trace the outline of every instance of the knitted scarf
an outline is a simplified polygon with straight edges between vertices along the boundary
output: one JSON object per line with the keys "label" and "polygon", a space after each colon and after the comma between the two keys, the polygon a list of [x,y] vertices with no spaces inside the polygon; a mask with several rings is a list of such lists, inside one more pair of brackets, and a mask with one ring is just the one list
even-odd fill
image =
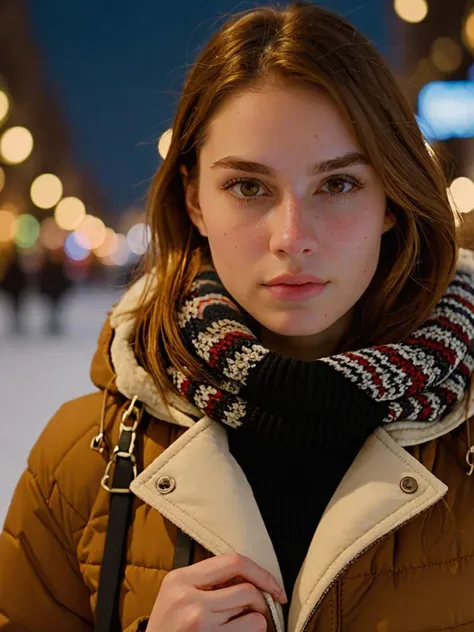
{"label": "knitted scarf", "polygon": [[[184,298],[179,315],[179,325],[185,346],[219,383],[220,388],[187,379],[179,370],[169,368],[170,377],[180,392],[206,415],[231,427],[237,428],[252,418],[264,416],[282,419],[303,418],[314,422],[315,411],[324,398],[326,408],[331,406],[330,398],[341,397],[340,384],[352,384],[378,406],[381,422],[408,421],[431,422],[443,418],[464,398],[474,366],[474,279],[473,264],[462,250],[456,273],[446,291],[426,322],[403,341],[338,354],[311,362],[304,362],[280,355],[262,346],[247,324],[248,320],[222,284],[215,271],[202,271],[196,278],[188,295]],[[340,391],[327,389],[330,382]]]}

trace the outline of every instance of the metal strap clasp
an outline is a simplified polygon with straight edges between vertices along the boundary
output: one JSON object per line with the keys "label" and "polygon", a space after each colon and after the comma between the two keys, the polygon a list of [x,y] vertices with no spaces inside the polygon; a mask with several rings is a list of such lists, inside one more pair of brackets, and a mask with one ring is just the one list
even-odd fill
{"label": "metal strap clasp", "polygon": [[131,493],[129,487],[125,488],[118,488],[109,486],[109,481],[112,469],[119,459],[127,459],[131,462],[133,475],[132,481],[137,475],[137,469],[135,453],[136,431],[142,416],[142,409],[136,406],[137,396],[134,396],[127,410],[123,413],[120,428],[120,435],[116,446],[106,467],[105,473],[101,481],[101,485],[108,493],[127,494]]}
{"label": "metal strap clasp", "polygon": [[474,446],[471,446],[467,452],[466,457],[466,461],[469,466],[469,471],[468,469],[467,475],[470,476],[473,474],[474,470]]}

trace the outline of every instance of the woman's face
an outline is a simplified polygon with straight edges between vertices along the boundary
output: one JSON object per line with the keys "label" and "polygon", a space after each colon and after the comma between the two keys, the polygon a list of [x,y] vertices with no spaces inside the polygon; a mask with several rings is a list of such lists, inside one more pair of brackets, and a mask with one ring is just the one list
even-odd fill
{"label": "woman's face", "polygon": [[[225,101],[212,120],[199,156],[199,180],[186,186],[186,202],[190,218],[203,236],[207,237],[215,268],[225,287],[239,304],[262,325],[269,338],[290,337],[306,346],[313,341],[321,346],[325,332],[333,339],[341,336],[348,323],[352,308],[368,287],[378,264],[382,233],[394,225],[386,212],[385,195],[380,180],[364,156],[351,130],[332,99],[322,90],[263,85],[261,89],[243,92]],[[312,274],[324,283],[296,289],[281,283],[271,289],[267,284],[280,275],[297,275]]]}

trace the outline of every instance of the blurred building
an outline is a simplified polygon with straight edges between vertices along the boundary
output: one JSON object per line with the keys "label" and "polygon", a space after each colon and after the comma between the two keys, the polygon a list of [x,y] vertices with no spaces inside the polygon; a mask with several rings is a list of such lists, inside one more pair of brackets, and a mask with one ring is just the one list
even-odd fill
{"label": "blurred building", "polygon": [[[403,85],[414,111],[420,113],[422,90],[434,81],[446,85],[430,98],[429,107],[439,119],[441,125],[453,129],[443,129],[441,143],[454,160],[454,177],[464,175],[474,179],[474,69],[473,65],[474,47],[474,0],[394,0],[394,10],[400,13],[398,22],[399,38],[404,44],[403,74],[406,80]],[[452,82],[464,82],[466,101],[462,103],[454,86]],[[472,110],[470,118],[463,127],[452,125],[452,118],[463,119],[468,109]],[[423,5],[427,6],[423,13]]]}
{"label": "blurred building", "polygon": [[[37,47],[29,17],[29,4],[27,0],[1,0],[0,5],[0,254],[15,247],[20,249],[21,254],[35,262],[41,260],[41,253],[64,247],[70,263],[79,266],[90,266],[99,260],[93,251],[111,239],[115,232],[106,228],[108,216],[104,198],[93,176],[75,161],[71,136],[53,87],[49,82],[42,61],[41,51]],[[110,247],[102,250],[105,255],[112,251]]]}
{"label": "blurred building", "polygon": [[464,234],[464,243],[471,249],[474,245],[474,140],[474,0],[391,0],[396,18],[397,39],[403,43],[402,62],[399,66],[403,77],[402,85],[413,109],[417,114],[420,126],[430,144],[438,150],[445,160],[452,204],[462,215],[461,227]]}

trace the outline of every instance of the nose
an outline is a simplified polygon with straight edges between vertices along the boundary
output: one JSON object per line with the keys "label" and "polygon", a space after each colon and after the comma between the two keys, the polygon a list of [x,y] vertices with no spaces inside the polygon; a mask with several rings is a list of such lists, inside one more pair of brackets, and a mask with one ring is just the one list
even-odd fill
{"label": "nose", "polygon": [[309,209],[304,209],[302,201],[293,196],[281,201],[279,206],[275,208],[271,223],[270,248],[272,253],[280,256],[283,254],[294,257],[313,254],[318,245],[315,227],[315,217],[311,218],[309,215]]}

